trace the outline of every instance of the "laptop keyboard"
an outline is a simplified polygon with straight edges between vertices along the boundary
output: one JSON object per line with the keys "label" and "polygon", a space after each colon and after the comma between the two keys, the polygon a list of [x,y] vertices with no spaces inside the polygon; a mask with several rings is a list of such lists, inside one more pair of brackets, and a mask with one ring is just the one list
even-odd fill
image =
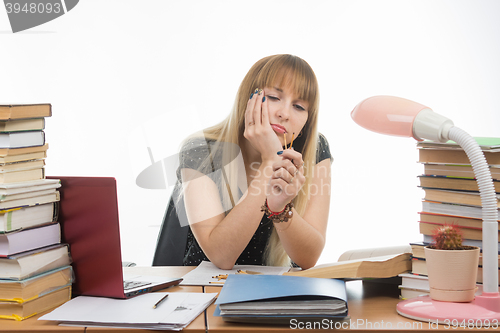
{"label": "laptop keyboard", "polygon": [[129,290],[135,288],[141,287],[144,286],[151,284],[150,282],[132,281],[123,281],[124,285],[124,290]]}

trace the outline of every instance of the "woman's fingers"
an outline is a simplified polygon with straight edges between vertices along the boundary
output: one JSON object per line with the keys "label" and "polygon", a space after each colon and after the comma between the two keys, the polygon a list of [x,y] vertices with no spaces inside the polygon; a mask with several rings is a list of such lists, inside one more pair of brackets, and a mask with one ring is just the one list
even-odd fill
{"label": "woman's fingers", "polygon": [[285,149],[281,155],[282,160],[278,162],[273,165],[273,170],[275,171],[279,168],[284,168],[290,172],[291,174],[295,174],[302,170],[303,173],[303,167],[304,163],[302,159],[302,155],[298,152],[292,149]]}
{"label": "woman's fingers", "polygon": [[264,92],[262,92],[261,107],[261,122],[262,124],[270,126],[269,115],[268,107],[268,103],[266,103],[266,97],[264,94]]}
{"label": "woman's fingers", "polygon": [[287,169],[283,168],[279,168],[273,173],[272,178],[273,179],[282,179],[286,184],[290,184],[293,182],[295,175],[294,173],[290,173]]}
{"label": "woman's fingers", "polygon": [[263,95],[263,89],[258,89],[255,94],[254,92],[255,103],[252,114],[253,116],[253,121],[254,121],[256,125],[262,125],[262,100],[264,96]]}
{"label": "woman's fingers", "polygon": [[243,135],[260,154],[263,161],[273,161],[277,160],[276,152],[281,149],[281,143],[275,132],[273,130],[269,122],[268,110],[267,106],[268,102],[263,90],[259,89],[253,92],[252,98],[249,98],[245,112],[245,126]]}
{"label": "woman's fingers", "polygon": [[247,107],[245,113],[245,125],[246,127],[255,125],[254,110],[257,98],[255,98],[256,92],[257,94],[257,90],[251,94],[247,103]]}
{"label": "woman's fingers", "polygon": [[[251,126],[258,125],[266,124],[266,120],[268,123],[268,116],[267,105],[265,101],[264,91],[261,89],[257,89],[251,94],[247,103],[247,107],[245,113],[245,125],[247,128]],[[263,117],[263,112],[265,114]]]}

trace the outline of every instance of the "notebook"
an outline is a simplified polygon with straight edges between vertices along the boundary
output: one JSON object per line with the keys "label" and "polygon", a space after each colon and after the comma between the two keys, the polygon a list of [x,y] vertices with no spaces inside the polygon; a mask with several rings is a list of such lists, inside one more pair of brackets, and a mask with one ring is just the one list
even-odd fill
{"label": "notebook", "polygon": [[62,234],[62,241],[69,244],[75,276],[75,281],[73,285],[73,295],[99,296],[124,299],[179,284],[182,280],[181,278],[171,278],[152,276],[134,276],[133,281],[124,281],[122,266],[116,179],[111,177],[59,177],[54,176],[46,178],[61,180],[60,194],[60,206],[58,220],[61,224]]}

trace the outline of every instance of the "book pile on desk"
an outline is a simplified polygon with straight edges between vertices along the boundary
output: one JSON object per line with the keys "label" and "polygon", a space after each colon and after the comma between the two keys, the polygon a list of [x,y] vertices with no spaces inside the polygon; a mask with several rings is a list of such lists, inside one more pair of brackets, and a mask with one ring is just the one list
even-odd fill
{"label": "book pile on desk", "polygon": [[[420,186],[424,192],[419,222],[419,229],[423,238],[421,242],[412,243],[412,274],[419,276],[413,278],[427,283],[427,288],[413,289],[408,286],[416,285],[411,276],[403,275],[403,283],[401,287],[402,297],[406,298],[419,294],[428,294],[427,270],[425,259],[424,247],[432,242],[433,230],[443,224],[455,224],[461,228],[464,239],[463,244],[482,248],[482,213],[481,200],[475,176],[470,162],[463,149],[456,142],[439,143],[428,141],[424,141],[417,144],[419,155],[419,161],[423,166],[424,173],[419,176]],[[496,193],[498,206],[500,209],[500,138],[494,138],[476,137],[475,139],[481,147],[491,172]],[[482,283],[482,267],[480,258],[477,279],[478,284]]]}
{"label": "book pile on desk", "polygon": [[59,194],[56,188],[60,187],[59,180],[45,179],[44,170],[47,147],[44,130],[45,118],[51,116],[51,104],[39,104],[37,105],[0,105],[0,319],[22,320],[42,311],[55,307],[70,299],[73,276],[68,246],[61,243],[61,230],[57,218]]}

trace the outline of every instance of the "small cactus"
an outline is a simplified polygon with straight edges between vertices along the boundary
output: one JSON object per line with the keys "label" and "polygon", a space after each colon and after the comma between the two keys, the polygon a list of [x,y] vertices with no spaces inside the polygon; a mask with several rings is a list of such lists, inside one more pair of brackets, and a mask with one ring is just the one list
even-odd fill
{"label": "small cactus", "polygon": [[446,224],[434,230],[433,237],[433,248],[443,250],[458,250],[463,249],[462,242],[463,237],[461,231],[458,226],[451,224],[452,225]]}

